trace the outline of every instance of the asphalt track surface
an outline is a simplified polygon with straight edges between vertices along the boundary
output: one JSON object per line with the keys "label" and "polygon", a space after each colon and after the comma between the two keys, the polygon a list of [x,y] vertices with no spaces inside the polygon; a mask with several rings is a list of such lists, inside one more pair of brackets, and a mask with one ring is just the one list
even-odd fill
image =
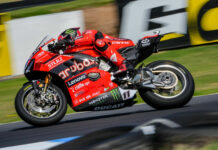
{"label": "asphalt track surface", "polygon": [[55,125],[46,127],[34,127],[24,122],[20,122],[0,125],[0,148],[11,146],[26,144],[63,138],[77,136],[82,136],[91,132],[99,130],[105,128],[121,126],[138,125],[144,123],[153,119],[164,117],[174,114],[181,114],[185,112],[207,111],[209,110],[218,112],[218,94],[205,96],[195,97],[184,107],[175,109],[163,110],[156,110],[152,108],[145,104],[137,105],[130,107],[116,110],[96,112],[89,112],[66,115],[63,120],[59,123]]}

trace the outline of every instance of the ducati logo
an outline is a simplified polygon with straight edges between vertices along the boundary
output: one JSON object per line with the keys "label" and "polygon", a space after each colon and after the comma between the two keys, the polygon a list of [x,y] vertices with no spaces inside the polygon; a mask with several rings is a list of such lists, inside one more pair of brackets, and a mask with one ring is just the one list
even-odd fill
{"label": "ducati logo", "polygon": [[115,53],[110,57],[111,62],[112,61],[113,62],[117,62],[117,57]]}

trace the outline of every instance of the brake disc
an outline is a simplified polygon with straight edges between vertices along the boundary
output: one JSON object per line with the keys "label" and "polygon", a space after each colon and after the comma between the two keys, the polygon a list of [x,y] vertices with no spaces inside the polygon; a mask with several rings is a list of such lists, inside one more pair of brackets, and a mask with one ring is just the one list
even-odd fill
{"label": "brake disc", "polygon": [[[41,104],[37,104],[36,100],[37,102],[37,100],[34,95],[32,95],[32,94],[28,96],[28,100],[27,103],[32,111],[36,112],[37,113],[49,113],[53,110],[54,110],[56,106],[54,105],[49,104],[45,104],[45,106],[42,106],[42,103],[47,103],[45,102],[41,102]],[[42,101],[41,99],[40,101]]]}
{"label": "brake disc", "polygon": [[166,70],[161,70],[159,71],[152,71],[153,75],[154,73],[155,75],[156,76],[154,81],[153,81],[156,86],[161,89],[171,89],[175,87],[178,83],[178,78],[176,74],[174,72]]}

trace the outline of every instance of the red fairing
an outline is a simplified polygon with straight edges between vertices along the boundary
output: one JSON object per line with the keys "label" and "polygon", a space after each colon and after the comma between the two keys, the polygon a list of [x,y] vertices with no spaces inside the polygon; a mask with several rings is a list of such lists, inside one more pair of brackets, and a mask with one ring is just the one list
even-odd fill
{"label": "red fairing", "polygon": [[[117,84],[112,82],[110,73],[102,70],[100,70],[96,67],[91,68],[87,70],[86,68],[96,63],[98,63],[88,59],[84,59],[83,62],[78,62],[74,56],[75,55],[61,55],[54,53],[49,52],[41,49],[31,58],[36,60],[34,66],[33,71],[50,72],[56,68],[60,67],[65,62],[72,61],[70,60],[75,59],[73,62],[73,66],[70,66],[64,70],[60,70],[60,72],[57,72],[57,75],[64,80],[66,86],[70,95],[72,103],[72,108],[73,108],[102,94],[113,89],[118,87],[118,85]],[[97,81],[93,81],[91,80],[87,77],[89,73],[93,73],[94,72],[99,73],[100,77]],[[96,52],[98,51],[93,50],[89,49],[91,50],[86,50],[81,53],[91,56],[99,57],[100,55]],[[78,77],[82,77],[85,76],[85,79],[75,84],[74,83],[74,79],[77,79]],[[73,73],[78,71],[82,72],[78,74],[69,78],[66,77],[69,77],[71,72]],[[80,49],[81,50],[82,46]]]}
{"label": "red fairing", "polygon": [[53,53],[46,51],[45,51],[41,49],[42,50],[40,50],[36,53],[32,59],[35,59],[35,64],[33,70],[34,71],[41,71],[48,72],[59,65],[68,60],[73,58],[73,56],[61,55],[55,54],[57,53]]}
{"label": "red fairing", "polygon": [[[75,107],[83,103],[100,95],[117,87],[119,86],[110,80],[110,73],[106,72],[102,70],[96,69],[98,68],[92,68],[94,69],[89,69],[89,70],[74,77],[73,78],[66,81],[67,84],[68,83],[74,79],[80,76],[86,76],[91,72],[96,72],[100,73],[101,78],[100,78],[96,81],[92,81],[88,78],[84,77],[85,79],[82,81],[68,88],[68,90],[71,96],[72,102],[72,107]],[[68,86],[70,85],[66,84],[66,86]]]}

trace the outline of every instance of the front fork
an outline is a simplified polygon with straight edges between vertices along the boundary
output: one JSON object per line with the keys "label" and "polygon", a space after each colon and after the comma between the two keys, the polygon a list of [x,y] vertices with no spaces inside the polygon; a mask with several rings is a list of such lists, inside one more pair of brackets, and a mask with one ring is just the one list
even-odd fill
{"label": "front fork", "polygon": [[47,89],[48,86],[52,78],[53,77],[49,74],[47,74],[45,78],[45,83],[44,87],[43,92],[46,93]]}
{"label": "front fork", "polygon": [[[32,83],[34,91],[37,97],[38,96],[40,95],[39,92],[38,87],[42,88],[43,86],[42,82],[41,84],[39,80],[32,80]],[[46,93],[48,86],[52,78],[52,76],[48,73],[45,77],[45,82],[43,90],[43,93]]]}

